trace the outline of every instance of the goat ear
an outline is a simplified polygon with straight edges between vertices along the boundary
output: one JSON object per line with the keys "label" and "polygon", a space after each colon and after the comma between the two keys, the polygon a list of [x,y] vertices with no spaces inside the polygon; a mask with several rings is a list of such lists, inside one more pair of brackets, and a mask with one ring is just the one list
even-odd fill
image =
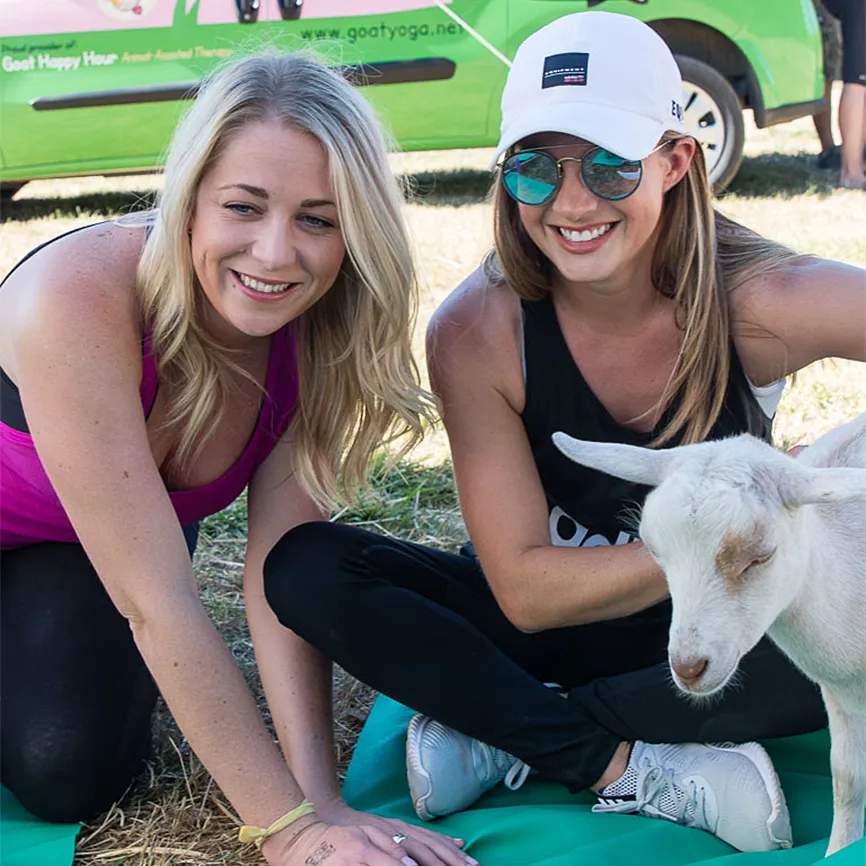
{"label": "goat ear", "polygon": [[866,469],[843,467],[831,467],[829,468],[813,468],[799,478],[785,490],[784,497],[787,504],[794,507],[808,504],[841,503],[859,500],[866,500]]}
{"label": "goat ear", "polygon": [[566,456],[578,464],[633,482],[653,486],[660,484],[672,465],[676,449],[657,450],[616,443],[602,443],[576,439],[562,432],[555,432],[552,437],[553,443]]}

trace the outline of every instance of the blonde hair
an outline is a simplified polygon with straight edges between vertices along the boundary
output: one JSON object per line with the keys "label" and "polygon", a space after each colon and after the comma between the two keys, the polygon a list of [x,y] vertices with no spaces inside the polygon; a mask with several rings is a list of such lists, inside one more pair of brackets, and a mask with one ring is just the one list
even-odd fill
{"label": "blonde hair", "polygon": [[[798,256],[793,251],[748,229],[716,211],[702,149],[698,146],[684,178],[666,193],[652,266],[652,281],[657,290],[673,300],[683,338],[676,363],[661,399],[661,411],[675,405],[675,412],[651,444],[657,448],[679,436],[684,444],[704,440],[719,417],[727,390],[732,362],[732,329],[727,295],[748,279],[770,271]],[[521,223],[517,204],[507,195],[497,177],[493,191],[494,247],[484,259],[484,271],[490,282],[507,284],[521,299],[533,301],[546,297],[552,288],[553,266],[532,241]],[[667,132],[661,141],[672,145],[680,135]]]}
{"label": "blonde hair", "polygon": [[169,386],[168,424],[182,428],[172,464],[179,467],[195,453],[220,421],[233,378],[244,373],[232,359],[230,351],[213,340],[203,328],[201,292],[196,282],[187,232],[200,179],[221,156],[232,137],[252,122],[276,122],[317,139],[325,147],[347,254],[334,286],[297,320],[298,401],[291,428],[295,449],[295,470],[305,488],[322,506],[331,506],[365,485],[366,469],[376,448],[404,436],[403,454],[423,436],[423,419],[432,419],[432,398],[422,389],[409,345],[419,297],[410,247],[401,213],[402,195],[388,162],[382,130],[368,105],[343,77],[309,54],[262,53],[236,61],[208,79],[174,135],[167,156],[164,188],[147,219],[151,228],[138,268],[142,315],[149,328],[161,380]]}

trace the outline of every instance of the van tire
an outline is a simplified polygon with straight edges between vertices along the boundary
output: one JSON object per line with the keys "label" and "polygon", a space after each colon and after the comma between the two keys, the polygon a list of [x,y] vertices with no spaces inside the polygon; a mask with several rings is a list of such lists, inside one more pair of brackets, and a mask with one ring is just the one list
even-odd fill
{"label": "van tire", "polygon": [[712,67],[702,61],[690,56],[680,54],[675,56],[682,75],[684,92],[683,113],[686,132],[695,137],[703,148],[708,167],[710,180],[717,192],[724,189],[736,174],[742,161],[745,135],[742,107],[739,98],[728,80]]}
{"label": "van tire", "polygon": [[20,190],[25,184],[25,182],[18,182],[11,181],[7,182],[0,182],[0,200],[7,201],[11,199],[14,194]]}

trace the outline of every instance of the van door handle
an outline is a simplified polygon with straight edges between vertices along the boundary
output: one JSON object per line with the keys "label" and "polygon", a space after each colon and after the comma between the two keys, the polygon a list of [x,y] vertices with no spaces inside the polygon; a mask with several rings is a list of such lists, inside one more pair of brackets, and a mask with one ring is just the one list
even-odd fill
{"label": "van door handle", "polygon": [[260,0],[236,0],[239,23],[253,23],[257,21],[260,4]]}
{"label": "van door handle", "polygon": [[303,0],[278,0],[278,6],[282,20],[297,20],[301,17]]}

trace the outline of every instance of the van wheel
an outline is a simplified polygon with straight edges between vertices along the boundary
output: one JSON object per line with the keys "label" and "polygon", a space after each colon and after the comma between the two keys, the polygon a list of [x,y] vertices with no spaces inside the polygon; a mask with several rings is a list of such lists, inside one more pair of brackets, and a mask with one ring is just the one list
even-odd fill
{"label": "van wheel", "polygon": [[717,191],[723,189],[734,177],[742,162],[745,133],[742,110],[738,96],[727,79],[706,63],[685,55],[676,55],[683,79],[683,117],[686,133],[694,137],[703,149],[710,180]]}
{"label": "van wheel", "polygon": [[11,182],[0,182],[0,200],[7,201],[11,199],[14,194],[24,186],[23,182]]}

